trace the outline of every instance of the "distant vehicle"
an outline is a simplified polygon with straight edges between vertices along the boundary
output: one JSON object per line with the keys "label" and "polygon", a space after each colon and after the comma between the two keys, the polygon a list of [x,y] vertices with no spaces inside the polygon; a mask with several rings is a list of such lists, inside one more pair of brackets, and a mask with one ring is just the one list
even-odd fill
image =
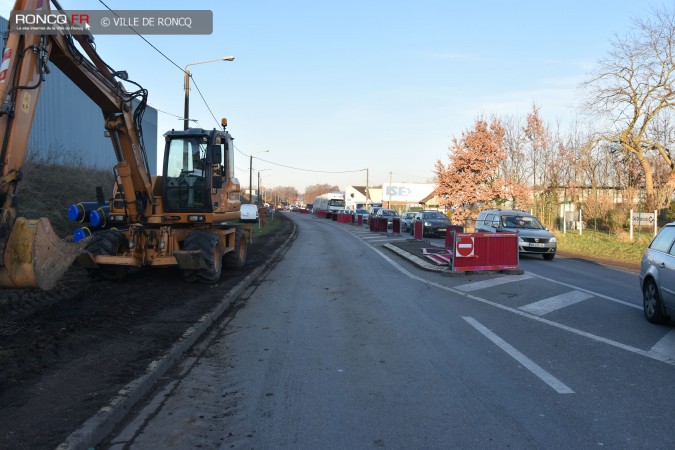
{"label": "distant vehicle", "polygon": [[393,219],[399,217],[398,213],[394,210],[390,209],[380,208],[372,215],[376,218],[387,218],[387,227],[392,229],[393,225]]}
{"label": "distant vehicle", "polygon": [[446,233],[447,227],[452,225],[451,220],[446,215],[441,212],[433,210],[434,211],[421,211],[416,213],[411,224],[410,233],[414,235],[414,224],[421,221],[423,224],[423,236],[430,236],[445,237]]}
{"label": "distant vehicle", "polygon": [[518,242],[520,253],[542,255],[545,260],[553,260],[557,249],[557,238],[549,231],[532,215],[526,212],[514,210],[489,209],[480,212],[477,219],[475,228],[477,232],[517,232],[519,237]]}
{"label": "distant vehicle", "polygon": [[369,214],[368,210],[364,209],[357,209],[354,211],[358,221],[358,216],[361,216],[362,218],[362,223],[367,223]]}
{"label": "distant vehicle", "polygon": [[344,196],[339,193],[328,193],[315,197],[313,204],[313,212],[317,213],[321,211],[332,212],[345,209],[345,203]]}
{"label": "distant vehicle", "polygon": [[373,217],[374,217],[378,210],[382,208],[382,206],[371,206],[369,209],[369,219]]}
{"label": "distant vehicle", "polygon": [[417,212],[404,212],[401,216],[401,231],[406,232],[410,231],[411,225],[413,220],[416,213]]}
{"label": "distant vehicle", "polygon": [[240,222],[257,222],[259,217],[259,213],[257,205],[253,204],[244,204],[240,206]]}
{"label": "distant vehicle", "polygon": [[668,323],[675,312],[675,258],[673,245],[675,241],[675,222],[666,225],[652,241],[643,253],[639,278],[641,289],[643,293],[643,308],[646,319],[651,323],[660,324]]}

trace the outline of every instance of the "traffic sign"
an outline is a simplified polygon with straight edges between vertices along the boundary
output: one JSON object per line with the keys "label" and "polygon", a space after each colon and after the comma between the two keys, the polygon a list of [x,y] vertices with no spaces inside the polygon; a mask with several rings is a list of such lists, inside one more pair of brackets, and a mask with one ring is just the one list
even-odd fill
{"label": "traffic sign", "polygon": [[455,250],[455,257],[474,257],[474,237],[466,235],[461,235],[456,239]]}

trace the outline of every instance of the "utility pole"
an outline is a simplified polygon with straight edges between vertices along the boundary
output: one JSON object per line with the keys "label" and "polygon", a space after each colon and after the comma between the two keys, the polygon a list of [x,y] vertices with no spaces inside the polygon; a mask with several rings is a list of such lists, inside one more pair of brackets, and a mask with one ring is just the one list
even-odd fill
{"label": "utility pole", "polygon": [[390,171],[389,190],[389,196],[388,205],[388,209],[391,209],[391,205],[392,189],[392,172]]}
{"label": "utility pole", "polygon": [[250,171],[249,182],[249,199],[248,203],[251,204],[252,202],[252,160],[253,156],[251,154],[250,156],[250,168],[249,173]]}
{"label": "utility pole", "polygon": [[366,202],[365,209],[368,209],[368,201],[370,197],[369,196],[369,170],[370,169],[366,168]]}

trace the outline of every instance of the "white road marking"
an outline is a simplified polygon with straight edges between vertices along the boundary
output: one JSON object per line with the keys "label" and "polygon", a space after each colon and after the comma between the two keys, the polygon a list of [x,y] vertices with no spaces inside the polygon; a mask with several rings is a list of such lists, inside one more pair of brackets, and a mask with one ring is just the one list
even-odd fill
{"label": "white road marking", "polygon": [[675,362],[675,330],[672,330],[668,333],[660,340],[650,349],[650,353],[653,354],[670,359],[670,360]]}
{"label": "white road marking", "polygon": [[[533,315],[509,306],[500,304],[472,294],[458,290],[452,287],[428,280],[422,277],[415,275],[404,268],[387,255],[373,246],[367,246],[373,251],[404,275],[423,284],[453,293],[459,296],[485,304],[520,316],[541,323],[587,338],[596,342],[601,343],[635,354],[675,366],[675,359],[655,352],[651,352],[581,330],[537,316]],[[590,293],[594,296],[599,297],[622,304],[626,306],[635,307],[635,305],[601,294],[588,290],[582,289],[572,285],[554,280],[531,273],[532,276],[566,286],[575,288],[581,291]],[[344,230],[346,233],[354,235],[351,232]]]}
{"label": "white road marking", "polygon": [[642,305],[638,305],[617,299],[616,298],[599,293],[586,289],[567,283],[555,280],[539,275],[533,273],[532,276],[538,278],[554,283],[575,289],[584,292],[591,294],[593,296],[605,299],[622,305],[641,310],[643,309]]}
{"label": "white road marking", "polygon": [[593,297],[591,294],[575,290],[570,292],[552,297],[523,306],[518,309],[525,311],[538,316],[541,316]]}
{"label": "white road marking", "polygon": [[455,286],[455,289],[465,292],[471,292],[482,289],[498,286],[504,284],[510,283],[527,279],[532,278],[531,276],[527,274],[521,275],[512,275],[500,277],[482,281],[465,284],[463,285]]}
{"label": "white road marking", "polygon": [[489,329],[471,317],[463,317],[463,319],[500,348],[539,378],[560,394],[573,394],[574,391],[540,366],[513,347]]}

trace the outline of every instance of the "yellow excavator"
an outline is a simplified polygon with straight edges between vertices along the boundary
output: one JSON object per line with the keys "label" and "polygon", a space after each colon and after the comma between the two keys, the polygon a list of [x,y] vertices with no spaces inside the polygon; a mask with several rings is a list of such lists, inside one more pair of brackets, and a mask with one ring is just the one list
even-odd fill
{"label": "yellow excavator", "polygon": [[[75,260],[93,274],[106,279],[121,279],[128,271],[150,267],[178,267],[188,281],[214,283],[219,279],[223,266],[240,267],[245,263],[252,227],[238,224],[240,204],[240,184],[234,176],[234,146],[224,118],[221,129],[206,130],[198,128],[166,132],[162,176],[151,177],[143,144],[141,123],[148,92],[128,79],[126,72],[114,70],[100,58],[89,34],[21,34],[11,30],[11,24],[0,67],[0,97],[3,101],[0,114],[0,288],[52,288]],[[15,198],[18,184],[21,180],[28,139],[41,87],[49,72],[49,64],[56,66],[101,108],[106,133],[110,138],[117,161],[114,170],[116,183],[106,209],[106,228],[97,231],[79,244],[67,243],[57,236],[46,218],[36,220],[16,217]],[[49,13],[51,7],[49,0],[16,0],[14,11]],[[126,90],[122,82],[133,84],[139,88],[131,93]],[[56,12],[63,11],[56,0],[52,0]]]}

